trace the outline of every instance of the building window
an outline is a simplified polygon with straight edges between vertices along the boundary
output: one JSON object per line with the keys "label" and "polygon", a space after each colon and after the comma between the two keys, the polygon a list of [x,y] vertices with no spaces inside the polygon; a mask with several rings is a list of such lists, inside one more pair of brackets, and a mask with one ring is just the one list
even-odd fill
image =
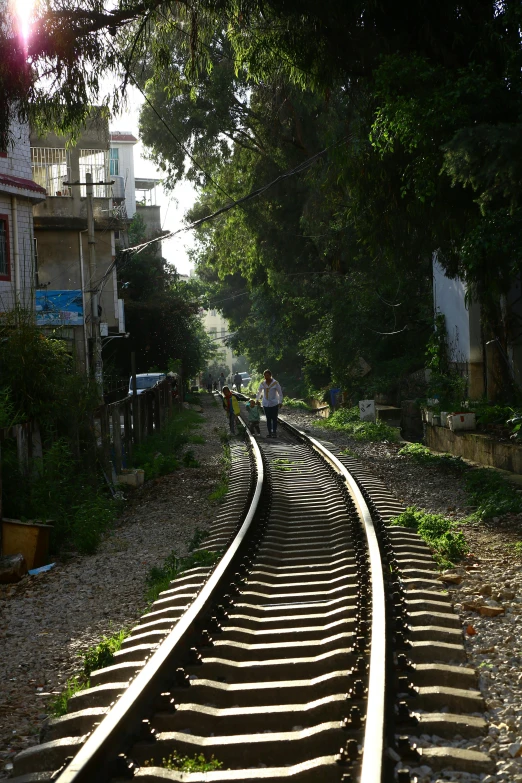
{"label": "building window", "polygon": [[[88,149],[86,150],[79,150],[79,166],[80,180],[82,183],[86,182],[86,174],[91,173],[94,189],[94,198],[110,198],[111,194],[111,186],[98,183],[106,183],[109,179],[109,150],[102,150]],[[81,184],[81,197],[86,197],[86,186]]]}
{"label": "building window", "polygon": [[11,270],[9,244],[9,230],[8,215],[0,215],[0,280],[7,281],[11,280]]}
{"label": "building window", "polygon": [[31,152],[32,174],[34,181],[46,190],[48,196],[72,196],[70,187],[62,185],[64,181],[70,181],[70,166],[69,151],[63,148],[50,148],[32,147]]}
{"label": "building window", "polygon": [[215,317],[217,314],[215,309],[212,309],[211,312],[211,316]]}
{"label": "building window", "polygon": [[119,175],[119,149],[115,148],[110,148],[110,175],[115,176]]}
{"label": "building window", "polygon": [[223,339],[226,335],[226,330],[223,326],[221,329],[221,336]]}
{"label": "building window", "polygon": [[217,334],[217,330],[214,326],[209,329],[209,333],[211,337],[215,338]]}

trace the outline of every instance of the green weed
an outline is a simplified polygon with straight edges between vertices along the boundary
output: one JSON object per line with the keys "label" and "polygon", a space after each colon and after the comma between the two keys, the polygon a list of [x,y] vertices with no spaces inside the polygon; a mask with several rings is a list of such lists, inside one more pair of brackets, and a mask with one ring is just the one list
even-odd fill
{"label": "green weed", "polygon": [[87,680],[81,676],[76,676],[67,680],[65,689],[51,701],[48,708],[50,714],[54,717],[60,717],[66,714],[69,699],[77,693],[89,687],[89,680]]}
{"label": "green weed", "polygon": [[286,471],[292,471],[292,466],[296,463],[292,460],[279,458],[272,461],[271,465],[275,470]]}
{"label": "green weed", "polygon": [[306,402],[305,400],[286,397],[284,397],[283,401],[283,405],[290,408],[311,411],[312,409]]}
{"label": "green weed", "polygon": [[345,456],[348,456],[352,458],[357,458],[358,456],[355,452],[348,448],[342,449],[339,453]]}
{"label": "green weed", "polygon": [[366,422],[360,421],[359,414],[359,408],[355,406],[352,408],[342,408],[335,412],[327,419],[321,419],[313,422],[313,426],[326,429],[330,429],[343,432],[349,437],[361,441],[389,441],[396,442],[399,438],[399,430],[379,420],[375,422]]}
{"label": "green weed", "polygon": [[200,547],[201,543],[209,536],[209,531],[203,530],[197,527],[188,546],[188,551],[191,552]]}
{"label": "green weed", "polygon": [[414,506],[413,505],[397,516],[390,520],[390,525],[399,526],[404,526],[414,529],[433,551],[434,557],[440,566],[444,568],[452,565],[457,561],[462,559],[468,551],[468,546],[462,533],[455,530],[455,523],[439,514],[429,514]]}
{"label": "green weed", "polygon": [[500,474],[493,470],[480,468],[469,471],[466,475],[465,488],[476,509],[472,515],[474,519],[483,520],[509,513],[518,513],[522,511],[522,495]]}
{"label": "green weed", "polygon": [[216,503],[222,502],[228,492],[229,482],[229,476],[231,464],[231,450],[226,435],[223,440],[223,453],[221,459],[221,473],[219,481],[216,487],[209,495],[209,501]]}
{"label": "green weed", "polygon": [[192,450],[188,450],[183,454],[182,463],[184,467],[188,467],[195,468],[200,467],[200,463],[195,457]]}
{"label": "green weed", "polygon": [[114,658],[114,653],[120,650],[124,640],[129,634],[128,630],[122,629],[110,637],[104,636],[98,644],[90,647],[85,651],[79,653],[79,656],[83,658],[83,676],[88,679],[93,671],[112,665]]}
{"label": "green weed", "polygon": [[183,409],[178,412],[174,412],[161,431],[155,433],[147,438],[135,448],[132,459],[133,467],[142,468],[145,472],[145,479],[149,480],[172,472],[181,467],[182,461],[181,453],[184,445],[190,441],[191,431],[199,427],[202,421],[200,414],[190,410]]}
{"label": "green weed", "polygon": [[[208,761],[202,753],[196,755],[192,758],[188,756],[182,756],[175,751],[170,755],[162,760],[162,766],[166,769],[192,773],[203,772],[208,772],[219,769],[223,766],[221,762],[216,759],[212,755]],[[144,767],[155,766],[154,760],[144,761]]]}
{"label": "green weed", "polygon": [[178,556],[176,552],[172,551],[161,567],[154,566],[150,570],[146,580],[147,589],[146,596],[147,600],[152,603],[156,600],[161,592],[169,588],[170,582],[185,571],[195,567],[208,566],[214,565],[221,557],[221,553],[207,550],[200,550],[183,557]]}
{"label": "green weed", "polygon": [[447,453],[439,454],[435,454],[428,448],[418,443],[413,443],[405,446],[398,451],[399,456],[407,456],[413,461],[421,464],[440,468],[446,470],[458,472],[462,472],[467,469],[466,463],[459,457]]}
{"label": "green weed", "polygon": [[201,444],[205,444],[206,440],[203,436],[199,435],[194,435],[189,438],[190,443]]}

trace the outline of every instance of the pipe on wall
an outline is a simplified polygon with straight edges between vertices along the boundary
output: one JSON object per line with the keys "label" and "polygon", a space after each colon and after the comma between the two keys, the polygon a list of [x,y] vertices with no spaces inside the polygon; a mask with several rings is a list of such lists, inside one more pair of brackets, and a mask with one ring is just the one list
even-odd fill
{"label": "pipe on wall", "polygon": [[19,242],[18,219],[18,205],[16,196],[12,195],[11,198],[11,204],[13,228],[13,248],[14,270],[15,298],[15,304],[21,304],[21,296],[20,261]]}

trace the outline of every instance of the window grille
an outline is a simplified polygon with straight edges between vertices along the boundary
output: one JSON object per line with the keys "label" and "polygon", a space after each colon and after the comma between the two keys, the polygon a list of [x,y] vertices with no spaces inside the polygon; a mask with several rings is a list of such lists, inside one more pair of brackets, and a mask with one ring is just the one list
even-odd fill
{"label": "window grille", "polygon": [[110,176],[119,176],[119,150],[116,148],[110,148]]}
{"label": "window grille", "polygon": [[[93,190],[95,198],[111,198],[111,185],[101,185],[96,183],[109,181],[109,150],[105,150],[85,149],[86,150],[79,150],[79,166],[80,180],[82,183],[86,182],[86,174],[91,173],[94,188]],[[81,196],[86,198],[86,186],[81,184]]]}
{"label": "window grille", "polygon": [[70,158],[69,151],[63,148],[51,148],[31,147],[32,174],[33,179],[37,184],[46,189],[48,196],[72,196],[71,191],[69,187],[63,185],[63,181],[70,181]]}

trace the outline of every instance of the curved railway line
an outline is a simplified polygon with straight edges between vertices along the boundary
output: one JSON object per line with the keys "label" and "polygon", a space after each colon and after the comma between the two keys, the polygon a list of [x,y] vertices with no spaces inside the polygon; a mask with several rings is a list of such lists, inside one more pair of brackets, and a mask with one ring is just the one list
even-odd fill
{"label": "curved railway line", "polygon": [[[142,781],[283,781],[377,783],[413,781],[415,768],[449,769],[477,774],[493,771],[493,761],[473,747],[473,740],[487,730],[474,670],[467,668],[460,621],[437,577],[437,568],[426,545],[411,531],[385,523],[403,509],[380,482],[330,444],[320,443],[282,420],[279,440],[254,439],[246,432],[244,442],[233,443],[230,490],[201,548],[223,553],[215,567],[191,569],[172,582],[126,640],[113,665],[91,674],[91,687],[70,698],[68,715],[47,722],[40,743],[16,756],[13,770],[18,782],[100,783],[136,779]],[[201,753],[222,763],[220,769],[190,774],[165,768],[163,761],[172,753],[192,757]]]}

